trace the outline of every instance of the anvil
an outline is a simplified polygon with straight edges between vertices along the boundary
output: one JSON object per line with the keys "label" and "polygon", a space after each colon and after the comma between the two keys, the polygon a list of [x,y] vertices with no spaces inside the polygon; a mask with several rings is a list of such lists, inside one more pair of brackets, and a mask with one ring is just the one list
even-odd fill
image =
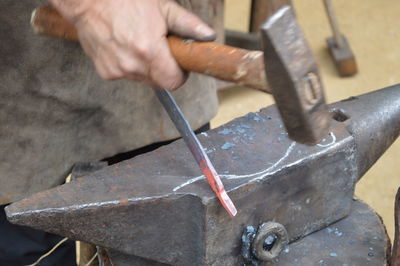
{"label": "anvil", "polygon": [[198,135],[221,177],[230,196],[237,206],[238,214],[233,220],[222,208],[181,140],[147,154],[105,168],[61,186],[37,194],[6,207],[8,219],[16,224],[29,226],[74,239],[92,243],[123,254],[132,255],[156,262],[172,265],[237,265],[241,263],[241,236],[247,225],[257,226],[269,221],[277,222],[284,226],[291,241],[301,238],[350,214],[355,184],[393,142],[398,137],[400,129],[400,84],[329,105],[333,120],[329,136],[319,144],[312,146],[299,144],[289,139],[283,125],[276,107],[272,106],[236,119],[220,127]]}

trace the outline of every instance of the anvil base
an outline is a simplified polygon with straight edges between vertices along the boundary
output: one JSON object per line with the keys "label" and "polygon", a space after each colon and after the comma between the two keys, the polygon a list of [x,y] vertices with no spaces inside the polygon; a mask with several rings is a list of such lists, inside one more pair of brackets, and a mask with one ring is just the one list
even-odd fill
{"label": "anvil base", "polygon": [[[283,266],[314,265],[388,265],[388,258],[390,254],[390,241],[381,219],[369,206],[362,202],[355,200],[352,206],[352,213],[347,217],[337,222],[298,241],[294,242],[277,258],[275,263],[265,264],[249,262],[247,265],[279,265]],[[110,260],[104,261],[102,265],[108,266],[111,260],[112,265],[119,266],[137,265],[138,266],[155,266],[168,265],[133,256],[126,255],[116,251],[108,250]]]}

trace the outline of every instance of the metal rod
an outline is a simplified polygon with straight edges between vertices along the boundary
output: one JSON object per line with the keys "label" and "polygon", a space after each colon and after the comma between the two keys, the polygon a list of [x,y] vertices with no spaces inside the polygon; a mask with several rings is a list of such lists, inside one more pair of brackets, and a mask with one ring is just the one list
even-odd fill
{"label": "metal rod", "polygon": [[333,5],[331,0],[323,0],[324,4],[328,17],[333,34],[334,35],[335,43],[338,48],[342,48],[344,46],[343,37],[340,31],[336,15],[334,10]]}
{"label": "metal rod", "polygon": [[193,155],[200,169],[208,181],[211,187],[216,194],[223,206],[232,217],[237,214],[236,208],[227,194],[220,178],[210,160],[205,152],[203,147],[194,133],[192,129],[170,92],[162,89],[154,89],[154,91],[159,100],[162,104],[177,129],[180,133],[187,146]]}

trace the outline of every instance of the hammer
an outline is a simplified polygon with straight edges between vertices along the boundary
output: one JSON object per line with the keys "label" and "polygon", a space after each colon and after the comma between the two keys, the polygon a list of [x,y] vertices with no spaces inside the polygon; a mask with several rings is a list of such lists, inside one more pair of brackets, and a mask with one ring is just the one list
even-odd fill
{"label": "hammer", "polygon": [[334,61],[340,76],[344,77],[348,76],[352,76],[358,72],[356,60],[348,41],[346,37],[340,32],[337,20],[331,0],[323,0],[333,34],[333,37],[327,38],[327,42],[330,53]]}
{"label": "hammer", "polygon": [[[307,144],[316,144],[328,133],[330,116],[326,107],[323,90],[312,54],[296,21],[290,7],[286,6],[285,11],[280,13],[285,15],[283,20],[278,19],[275,23],[269,23],[275,28],[278,23],[284,32],[285,23],[291,23],[300,47],[293,48],[308,52],[300,58],[295,57],[296,51],[273,41],[285,42],[275,30],[263,29],[265,42],[270,39],[271,50],[279,49],[278,55],[270,57],[270,53],[266,53],[264,58],[263,52],[246,50],[210,42],[199,42],[183,39],[173,35],[168,36],[168,42],[172,54],[182,69],[203,74],[267,92],[273,94],[284,123],[290,137],[296,141]],[[37,33],[78,42],[77,30],[53,8],[45,6],[37,8],[32,14],[31,25]],[[306,66],[306,76],[301,73],[295,73],[294,64],[289,65],[297,60],[310,59],[313,71],[309,71],[310,64]],[[280,78],[290,76],[288,83],[282,84],[275,78],[277,71]],[[264,68],[264,59],[269,63],[275,60],[274,68]],[[286,53],[291,54],[292,62],[282,60]],[[267,84],[266,75],[272,82],[272,88]]]}

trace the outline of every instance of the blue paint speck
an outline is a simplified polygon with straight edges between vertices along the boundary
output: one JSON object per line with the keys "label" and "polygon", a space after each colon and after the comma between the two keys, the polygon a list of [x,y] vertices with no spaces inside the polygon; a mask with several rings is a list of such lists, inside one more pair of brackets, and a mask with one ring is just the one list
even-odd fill
{"label": "blue paint speck", "polygon": [[337,253],[330,253],[330,257],[337,257]]}
{"label": "blue paint speck", "polygon": [[235,146],[235,144],[228,142],[224,143],[221,147],[221,149],[226,150],[227,150]]}
{"label": "blue paint speck", "polygon": [[368,253],[369,258],[370,257],[374,257],[374,255],[371,251],[370,253]]}
{"label": "blue paint speck", "polygon": [[343,233],[337,230],[333,233],[337,236],[340,237],[344,234]]}
{"label": "blue paint speck", "polygon": [[252,120],[256,121],[260,121],[261,119],[258,117],[256,116],[252,118],[254,119]]}
{"label": "blue paint speck", "polygon": [[321,264],[325,263],[323,262],[325,261],[321,259],[318,263]]}
{"label": "blue paint speck", "polygon": [[225,128],[222,130],[218,131],[218,134],[228,135],[229,134],[233,134],[234,133],[231,129]]}
{"label": "blue paint speck", "polygon": [[242,134],[246,132],[246,130],[240,126],[237,126],[236,129],[237,132]]}
{"label": "blue paint speck", "polygon": [[324,230],[326,230],[326,232],[331,233],[333,233],[335,236],[340,237],[343,235],[343,232],[341,232],[337,229],[339,228],[334,228],[328,227]]}
{"label": "blue paint speck", "polygon": [[288,254],[290,250],[289,247],[287,247],[282,251],[287,254]]}
{"label": "blue paint speck", "polygon": [[268,245],[270,245],[276,241],[276,236],[269,235],[265,240],[264,243]]}
{"label": "blue paint speck", "polygon": [[369,247],[369,250],[372,251],[374,250],[373,247]]}
{"label": "blue paint speck", "polygon": [[331,229],[333,228],[327,227],[325,230],[329,233],[333,232],[335,230]]}
{"label": "blue paint speck", "polygon": [[257,135],[253,134],[248,134],[245,136],[249,139],[247,140],[254,140],[254,137]]}

